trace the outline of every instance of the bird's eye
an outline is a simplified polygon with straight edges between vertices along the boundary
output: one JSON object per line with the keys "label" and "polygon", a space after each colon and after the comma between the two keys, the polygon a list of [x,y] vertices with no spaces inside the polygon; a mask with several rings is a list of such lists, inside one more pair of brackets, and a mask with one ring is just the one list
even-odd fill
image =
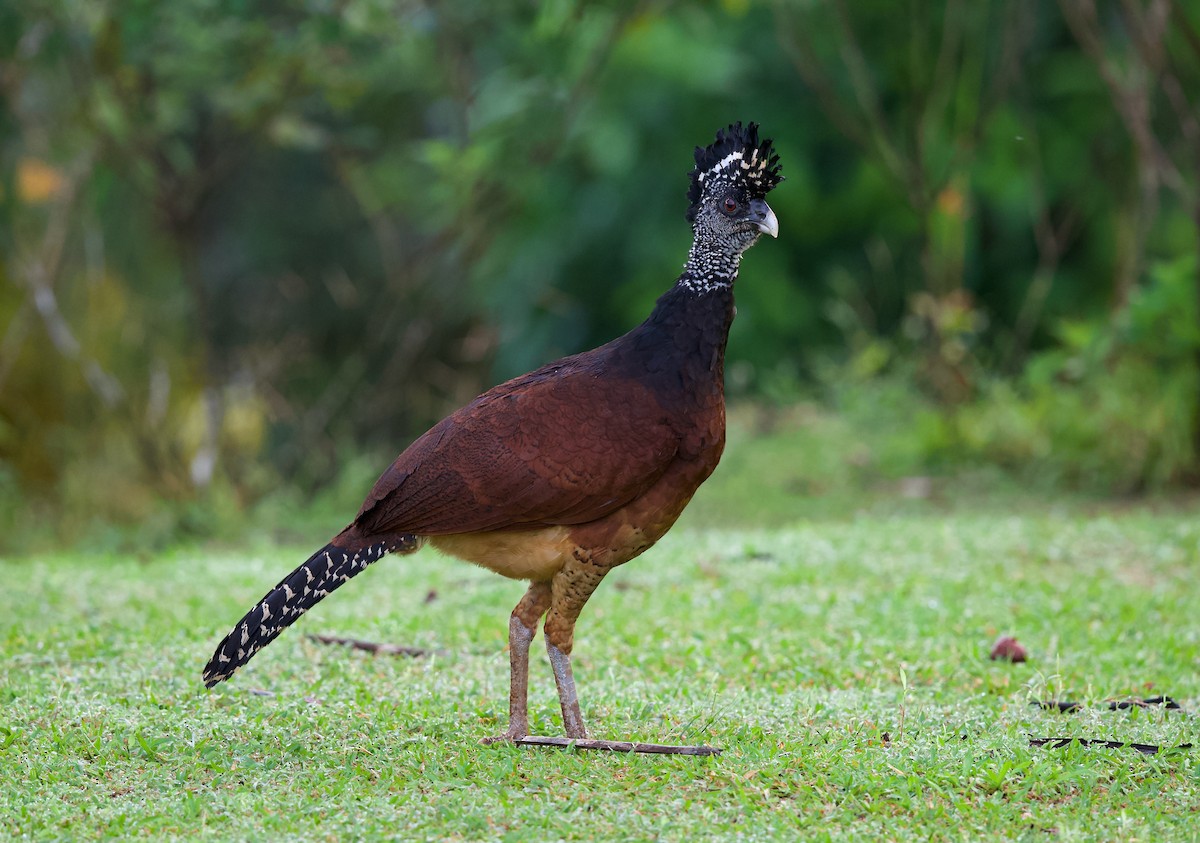
{"label": "bird's eye", "polygon": [[723,202],[723,210],[728,214],[734,213],[738,208],[738,202],[731,196],[725,198]]}

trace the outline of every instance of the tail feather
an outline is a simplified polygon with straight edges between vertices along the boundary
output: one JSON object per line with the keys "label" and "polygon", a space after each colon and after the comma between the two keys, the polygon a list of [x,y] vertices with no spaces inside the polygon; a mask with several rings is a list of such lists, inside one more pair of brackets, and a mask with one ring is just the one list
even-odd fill
{"label": "tail feather", "polygon": [[203,682],[210,688],[229,677],[310,608],[371,564],[390,552],[415,550],[421,543],[417,536],[399,535],[353,550],[340,547],[332,543],[325,546],[283,579],[252,609],[235,626],[219,644],[203,672]]}

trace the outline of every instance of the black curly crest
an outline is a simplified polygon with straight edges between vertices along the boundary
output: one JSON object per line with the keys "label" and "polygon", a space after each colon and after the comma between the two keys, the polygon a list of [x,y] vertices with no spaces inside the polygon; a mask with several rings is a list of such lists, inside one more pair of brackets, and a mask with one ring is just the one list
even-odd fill
{"label": "black curly crest", "polygon": [[686,218],[693,222],[703,194],[714,182],[737,183],[744,186],[750,198],[762,198],[782,180],[778,155],[773,151],[771,138],[759,141],[757,123],[751,122],[744,126],[740,121],[717,132],[715,143],[707,147],[695,149],[695,167],[689,174],[691,181],[688,193],[689,207]]}

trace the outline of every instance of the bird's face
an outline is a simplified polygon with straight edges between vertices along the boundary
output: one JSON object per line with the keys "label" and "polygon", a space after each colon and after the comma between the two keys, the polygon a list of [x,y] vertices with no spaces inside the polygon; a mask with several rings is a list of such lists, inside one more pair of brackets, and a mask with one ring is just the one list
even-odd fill
{"label": "bird's face", "polygon": [[747,192],[734,186],[724,186],[703,199],[693,222],[694,228],[698,233],[701,229],[714,239],[729,245],[733,251],[740,252],[754,244],[763,233],[777,238],[779,229],[777,217],[763,198],[749,196]]}
{"label": "bird's face", "polygon": [[774,154],[770,140],[759,141],[757,124],[743,125],[738,123],[718,132],[716,142],[705,148],[697,148],[695,154],[696,166],[691,173],[690,204],[687,215],[698,238],[719,244],[722,249],[739,254],[755,242],[763,233],[778,237],[778,220],[764,198],[782,179],[779,170],[778,156]]}

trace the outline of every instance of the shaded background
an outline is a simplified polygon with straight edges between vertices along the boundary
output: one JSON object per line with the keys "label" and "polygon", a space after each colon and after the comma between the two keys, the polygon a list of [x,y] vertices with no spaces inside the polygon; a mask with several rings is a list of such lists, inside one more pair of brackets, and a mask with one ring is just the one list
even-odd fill
{"label": "shaded background", "polygon": [[331,501],[317,533],[342,526],[376,474],[413,435],[493,382],[609,339],[635,325],[679,271],[691,235],[683,218],[691,150],[731,120],[756,120],[777,143],[787,180],[772,196],[782,236],[753,250],[744,265],[728,361],[729,391],[767,446],[765,463],[739,462],[796,499],[871,488],[984,468],[1022,488],[1101,495],[1188,490],[1200,476],[1197,365],[1200,354],[1200,7],[1175,0],[977,0],[586,3],[176,0],[172,3],[32,0],[0,9],[0,551],[79,543],[155,547],[180,538],[288,526]]}

